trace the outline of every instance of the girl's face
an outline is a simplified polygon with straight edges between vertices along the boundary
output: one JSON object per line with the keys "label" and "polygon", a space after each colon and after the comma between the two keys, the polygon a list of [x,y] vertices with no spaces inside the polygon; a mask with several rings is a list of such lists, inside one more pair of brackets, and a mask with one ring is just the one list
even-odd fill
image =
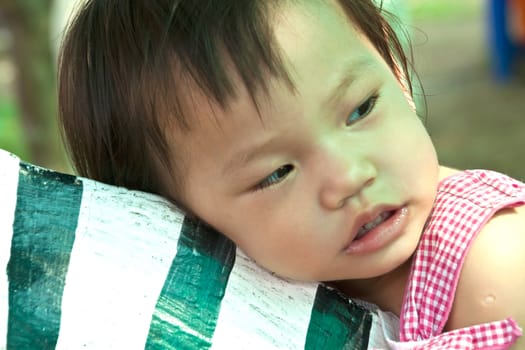
{"label": "girl's face", "polygon": [[260,98],[259,115],[246,90],[239,89],[238,97],[226,111],[212,105],[202,96],[194,96],[196,115],[202,115],[194,131],[181,139],[186,152],[187,170],[183,202],[200,217],[232,239],[246,254],[271,271],[290,278],[305,280],[337,280],[375,277],[393,270],[412,255],[432,206],[437,186],[438,166],[434,149],[424,128],[407,99],[399,82],[373,46],[354,28],[338,5],[320,1],[281,9],[274,23],[274,28],[296,88],[293,92],[282,81],[270,80],[270,94]]}

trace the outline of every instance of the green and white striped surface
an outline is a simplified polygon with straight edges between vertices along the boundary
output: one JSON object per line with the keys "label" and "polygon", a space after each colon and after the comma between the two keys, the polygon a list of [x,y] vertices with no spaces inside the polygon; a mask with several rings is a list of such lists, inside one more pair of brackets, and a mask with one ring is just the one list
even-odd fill
{"label": "green and white striped surface", "polygon": [[300,283],[281,279],[262,269],[235,247],[231,241],[202,224],[188,219],[162,198],[44,169],[22,162],[16,157],[0,149],[0,311],[0,349],[339,349],[363,349],[379,347],[384,331],[395,332],[395,323],[378,310],[365,308],[344,298],[334,291],[319,284]]}

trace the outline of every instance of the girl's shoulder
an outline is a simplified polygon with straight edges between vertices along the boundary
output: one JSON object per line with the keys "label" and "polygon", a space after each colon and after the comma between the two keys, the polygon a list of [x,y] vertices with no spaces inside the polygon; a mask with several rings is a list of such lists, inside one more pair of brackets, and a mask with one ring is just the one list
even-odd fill
{"label": "girl's shoulder", "polygon": [[[525,327],[525,304],[523,300],[523,293],[525,286],[525,203],[517,198],[515,205],[497,211],[483,227],[473,242],[467,255],[461,272],[452,311],[446,326],[446,330],[455,329],[477,324],[505,319],[511,316],[521,327]],[[487,172],[485,180],[491,185],[497,186],[511,195],[525,196],[525,186],[520,182],[497,173]],[[474,176],[480,176],[479,172]]]}

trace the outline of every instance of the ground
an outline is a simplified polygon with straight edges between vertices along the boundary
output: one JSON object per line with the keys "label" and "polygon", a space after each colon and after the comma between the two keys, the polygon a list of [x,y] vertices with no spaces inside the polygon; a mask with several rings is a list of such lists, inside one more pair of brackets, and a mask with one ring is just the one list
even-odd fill
{"label": "ground", "polygon": [[412,29],[414,53],[417,69],[426,93],[427,109],[426,124],[435,144],[442,164],[460,168],[488,168],[500,171],[525,181],[525,55],[521,58],[511,79],[507,83],[497,82],[491,72],[487,34],[489,30],[484,9],[480,8],[478,15],[450,18],[414,20]]}

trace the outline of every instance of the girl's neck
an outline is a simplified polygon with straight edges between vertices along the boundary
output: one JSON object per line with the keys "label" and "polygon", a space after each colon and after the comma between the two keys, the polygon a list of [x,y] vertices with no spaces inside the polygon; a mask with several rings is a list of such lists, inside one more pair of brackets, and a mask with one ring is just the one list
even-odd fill
{"label": "girl's neck", "polygon": [[335,281],[330,284],[350,297],[360,299],[374,304],[384,311],[389,311],[399,316],[404,298],[404,293],[410,272],[411,260],[411,258],[391,272],[381,276],[368,279]]}

